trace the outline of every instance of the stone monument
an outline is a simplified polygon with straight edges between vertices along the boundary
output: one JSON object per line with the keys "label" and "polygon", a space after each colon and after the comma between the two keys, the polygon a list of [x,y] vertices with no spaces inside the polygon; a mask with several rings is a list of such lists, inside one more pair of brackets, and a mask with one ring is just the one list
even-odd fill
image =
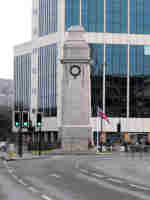
{"label": "stone monument", "polygon": [[90,69],[90,49],[87,42],[84,40],[83,36],[86,32],[82,26],[72,26],[68,31],[66,39],[64,43],[63,52],[63,58],[60,63],[63,63],[63,69],[62,92],[62,114],[60,132],[62,136],[62,147],[64,151],[88,151],[88,143],[91,136],[92,132],[90,121],[91,113],[91,92]]}

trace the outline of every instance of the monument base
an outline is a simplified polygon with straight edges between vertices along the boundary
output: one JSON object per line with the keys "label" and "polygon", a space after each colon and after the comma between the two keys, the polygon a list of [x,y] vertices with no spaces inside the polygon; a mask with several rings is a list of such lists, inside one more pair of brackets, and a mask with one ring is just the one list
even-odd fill
{"label": "monument base", "polygon": [[92,133],[92,129],[89,127],[63,127],[61,128],[62,134],[62,150],[66,152],[83,152],[88,151],[88,147],[90,136]]}

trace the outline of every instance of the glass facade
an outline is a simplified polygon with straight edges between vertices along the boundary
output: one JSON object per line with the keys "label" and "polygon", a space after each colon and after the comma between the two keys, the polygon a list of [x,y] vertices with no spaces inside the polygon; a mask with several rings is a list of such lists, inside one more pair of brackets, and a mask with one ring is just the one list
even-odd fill
{"label": "glass facade", "polygon": [[106,0],[106,32],[119,33],[127,33],[128,31],[128,1],[126,0]]}
{"label": "glass facade", "polygon": [[[86,31],[89,32],[103,32],[104,16],[104,8],[103,10],[104,4],[104,0],[82,0],[81,8],[82,16],[82,24]],[[72,25],[79,25],[80,23],[80,0],[75,0],[77,1],[71,0],[66,0],[66,30]]]}
{"label": "glass facade", "polygon": [[58,6],[57,0],[40,0],[39,3],[39,36],[43,36],[48,34],[50,33],[57,32],[57,4]]}
{"label": "glass facade", "polygon": [[109,117],[126,117],[127,113],[127,45],[106,45],[106,64],[105,83],[105,90],[106,95],[105,99],[106,113]]}
{"label": "glass facade", "polygon": [[31,55],[29,54],[24,54],[26,55],[16,56],[14,58],[14,94],[14,110],[17,111],[29,111],[31,102]]}
{"label": "glass facade", "polygon": [[[130,4],[128,7],[128,0],[105,0],[106,2],[106,32],[115,33],[127,33],[128,31],[128,17],[130,21],[130,33],[141,34],[150,34],[150,11],[149,13],[150,5],[150,1],[146,0],[130,0]],[[81,6],[81,10],[82,24],[86,31],[89,32],[104,32],[104,0],[82,0]],[[66,20],[65,27],[66,25],[66,30],[72,25],[79,25],[80,23],[80,0],[66,0],[66,6],[65,10],[66,14]],[[128,16],[128,12],[130,9],[130,16]]]}
{"label": "glass facade", "polygon": [[66,30],[72,25],[79,25],[80,23],[80,0],[66,0],[65,14],[66,18],[65,17],[66,25]]}
{"label": "glass facade", "polygon": [[38,72],[39,76],[38,83],[38,108],[39,112],[41,112],[46,116],[50,116],[52,117],[57,115],[56,95],[56,69],[57,63],[56,65],[57,53],[57,48],[55,43],[54,45],[44,46],[46,47],[41,47],[39,50],[39,59]]}
{"label": "glass facade", "polygon": [[142,46],[131,46],[130,49],[130,117],[138,117],[143,118],[141,117],[147,118],[145,117],[150,117],[150,49],[147,45],[146,47]]}
{"label": "glass facade", "polygon": [[82,24],[86,31],[89,32],[103,32],[104,30],[104,0],[82,0]]}
{"label": "glass facade", "polygon": [[91,98],[92,116],[96,116],[97,114],[97,106],[101,107],[102,109],[102,95],[103,97],[102,88],[102,81],[103,69],[102,71],[103,65],[103,53],[104,45],[96,44],[92,44],[90,45],[91,49],[91,57],[93,61],[93,65],[91,67]]}
{"label": "glass facade", "polygon": [[[150,46],[130,46],[130,53],[128,56],[128,45],[116,45],[118,44],[110,45],[106,45],[105,85],[103,86],[103,77],[102,78],[103,70],[103,65],[104,45],[100,44],[91,44],[91,56],[94,62],[91,68],[91,98],[92,116],[95,117],[96,115],[97,106],[103,108],[103,87],[105,88],[105,110],[106,114],[110,117],[127,117],[127,107],[129,106],[129,112],[129,117],[142,118],[146,118],[150,117]],[[129,104],[127,106],[127,87],[129,87]],[[128,57],[129,55],[129,85],[127,84],[128,74]]]}
{"label": "glass facade", "polygon": [[130,31],[131,33],[142,34],[150,34],[150,5],[150,1],[148,0],[130,0]]}
{"label": "glass facade", "polygon": [[[127,113],[127,57],[128,59],[127,50],[127,45],[106,45],[106,49],[105,82],[105,110],[106,114],[110,117],[126,117]],[[91,56],[94,64],[93,65],[91,69],[91,96],[92,116],[95,117],[97,112],[96,111],[98,106],[103,109],[103,63],[104,57],[103,59],[104,51],[104,45],[96,44],[91,44]]]}

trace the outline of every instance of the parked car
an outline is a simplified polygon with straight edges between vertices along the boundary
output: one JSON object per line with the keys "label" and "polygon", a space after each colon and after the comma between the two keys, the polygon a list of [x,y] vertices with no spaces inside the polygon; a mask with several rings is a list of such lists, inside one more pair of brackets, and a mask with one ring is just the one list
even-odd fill
{"label": "parked car", "polygon": [[5,141],[1,141],[0,144],[0,151],[6,151],[7,149],[7,145]]}

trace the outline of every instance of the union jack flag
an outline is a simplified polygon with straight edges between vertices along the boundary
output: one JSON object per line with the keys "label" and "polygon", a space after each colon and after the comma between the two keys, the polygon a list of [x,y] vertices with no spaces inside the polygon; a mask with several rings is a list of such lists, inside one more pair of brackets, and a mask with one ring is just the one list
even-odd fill
{"label": "union jack flag", "polygon": [[97,108],[97,117],[101,117],[103,119],[107,121],[107,123],[111,123],[110,122],[107,116],[99,106]]}

